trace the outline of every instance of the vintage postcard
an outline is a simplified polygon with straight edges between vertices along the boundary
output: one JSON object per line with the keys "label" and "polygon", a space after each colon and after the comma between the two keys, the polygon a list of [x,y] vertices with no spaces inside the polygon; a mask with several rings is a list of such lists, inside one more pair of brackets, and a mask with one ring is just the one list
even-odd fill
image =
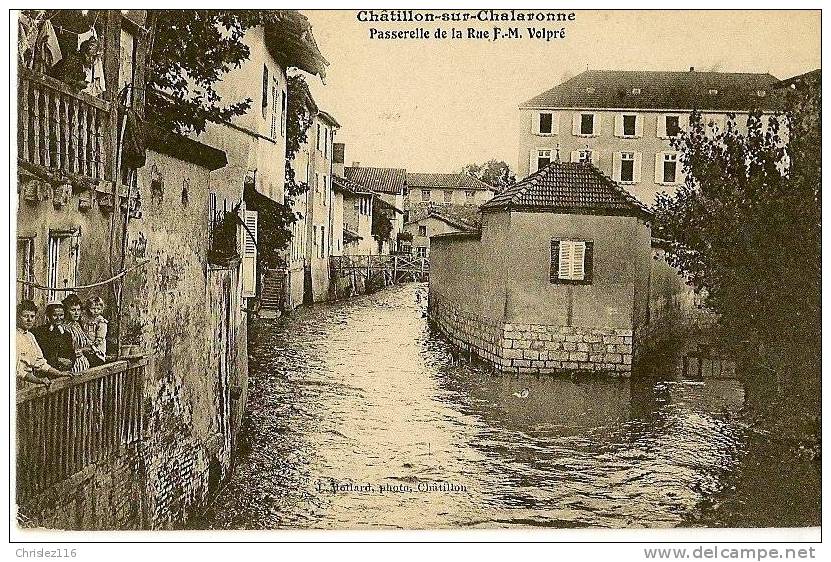
{"label": "vintage postcard", "polygon": [[821,14],[819,10],[313,9],[230,9],[22,9],[11,12],[13,223],[16,237],[11,526],[13,536],[65,539],[71,531],[209,531],[214,541],[231,531],[362,530],[466,531],[465,540],[515,538],[518,528],[541,540],[599,540],[585,530],[682,530],[734,529],[731,540],[774,540],[818,541],[821,522]]}

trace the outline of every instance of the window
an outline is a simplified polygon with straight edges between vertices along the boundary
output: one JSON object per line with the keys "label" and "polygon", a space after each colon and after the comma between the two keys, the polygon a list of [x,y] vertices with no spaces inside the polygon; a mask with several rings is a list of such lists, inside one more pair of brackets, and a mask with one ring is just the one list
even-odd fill
{"label": "window", "polygon": [[315,182],[314,184],[315,188],[315,192],[319,193],[320,191],[320,176],[316,171],[315,174]]}
{"label": "window", "polygon": [[580,135],[594,135],[594,114],[581,114],[580,119]]}
{"label": "window", "polygon": [[552,113],[539,113],[539,123],[538,130],[539,134],[553,134],[553,117]]}
{"label": "window", "polygon": [[656,183],[663,184],[673,184],[677,183],[678,171],[678,157],[677,153],[664,152],[656,154]]}
{"label": "window", "polygon": [[675,115],[673,116],[665,116],[665,127],[666,137],[674,137],[678,135],[681,131],[680,127],[679,116]]}
{"label": "window", "polygon": [[550,270],[549,281],[553,283],[590,284],[592,280],[593,260],[593,242],[581,240],[552,240],[550,252]]}
{"label": "window", "polygon": [[316,128],[316,148],[319,152],[321,149],[321,127],[319,123]]}
{"label": "window", "polygon": [[588,149],[578,150],[571,152],[571,162],[588,163],[596,163],[597,159],[597,155],[594,150]]}
{"label": "window", "polygon": [[620,182],[633,183],[635,180],[635,153],[631,152],[621,152],[620,173]]}
{"label": "window", "polygon": [[269,72],[267,66],[264,65],[263,68],[262,91],[262,97],[261,101],[262,109],[262,115],[265,120],[267,117],[267,113],[269,93]]}
{"label": "window", "polygon": [[419,236],[426,237],[427,235],[427,226],[425,225],[420,225],[419,228]]}
{"label": "window", "polygon": [[586,93],[591,94],[595,93],[596,89],[593,87],[587,87],[586,89]]}
{"label": "window", "polygon": [[321,242],[319,247],[320,249],[320,254],[319,256],[321,259],[326,257],[327,251],[328,250],[327,245],[328,239],[327,241],[326,235],[325,226],[320,226],[321,238]]}
{"label": "window", "polygon": [[718,94],[718,90],[716,89],[709,89],[708,92],[709,95],[716,95]]}
{"label": "window", "polygon": [[452,190],[444,190],[443,195],[443,199],[445,203],[450,203],[452,202],[452,198],[453,192]]}
{"label": "window", "polygon": [[[34,279],[33,265],[34,259],[34,237],[17,237],[17,263],[16,278],[32,282]],[[25,299],[34,299],[34,288],[30,285],[19,284],[18,287],[18,295],[20,300]]]}
{"label": "window", "polygon": [[622,118],[623,132],[623,136],[632,137],[636,136],[636,125],[637,115],[624,115]]}
{"label": "window", "polygon": [[632,89],[632,93],[633,95],[637,95],[641,94],[641,88],[634,88]]}
{"label": "window", "polygon": [[420,247],[416,247],[416,256],[420,258],[426,258],[427,256],[427,248],[423,246],[418,246]]}
{"label": "window", "polygon": [[275,139],[277,138],[277,133],[279,126],[279,122],[282,116],[278,114],[279,84],[277,80],[274,76],[272,79],[271,93],[272,101],[271,115],[270,132],[270,138]]}
{"label": "window", "polygon": [[[546,167],[551,163],[551,149],[537,149],[535,155],[534,162],[532,162],[532,168],[531,172],[537,171]],[[535,163],[535,168],[533,165]]]}
{"label": "window", "polygon": [[423,189],[421,191],[421,200],[424,201],[430,201],[431,199],[431,190]]}
{"label": "window", "polygon": [[322,201],[324,206],[328,204],[329,187],[328,182],[328,177],[324,174],[322,177],[322,190],[323,188],[322,197]]}
{"label": "window", "polygon": [[329,130],[326,126],[323,129],[323,145],[322,149],[324,157],[325,158],[329,157],[328,156],[329,134]]}
{"label": "window", "polygon": [[757,90],[756,95],[761,98],[766,96],[766,91],[764,90]]}
{"label": "window", "polygon": [[281,95],[281,136],[285,136],[286,119],[287,105],[287,101],[286,92],[282,90]]}
{"label": "window", "polygon": [[471,199],[475,197],[475,190],[465,190],[465,197]]}
{"label": "window", "polygon": [[[49,287],[76,287],[80,233],[75,230],[67,231],[49,231],[47,283]],[[63,290],[50,290],[47,295],[47,300],[61,300],[68,292]]]}
{"label": "window", "polygon": [[714,135],[726,131],[726,121],[724,115],[704,115],[703,118],[707,134],[710,135]]}

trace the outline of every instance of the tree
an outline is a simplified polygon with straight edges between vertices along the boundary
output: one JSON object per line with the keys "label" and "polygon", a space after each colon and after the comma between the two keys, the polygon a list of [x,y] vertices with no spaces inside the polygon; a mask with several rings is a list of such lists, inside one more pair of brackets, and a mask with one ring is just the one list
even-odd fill
{"label": "tree", "polygon": [[462,173],[472,176],[494,187],[497,192],[500,192],[517,182],[515,174],[510,168],[508,164],[503,161],[492,159],[482,164],[469,164],[463,167]]}
{"label": "tree", "polygon": [[692,114],[690,130],[675,141],[687,179],[674,195],[659,194],[655,207],[655,235],[670,241],[666,258],[686,275],[695,289],[706,294],[705,304],[720,315],[720,322],[728,335],[770,349],[806,349],[819,353],[821,321],[820,244],[821,240],[819,87],[811,86],[797,96],[789,96],[783,121],[787,124],[788,135],[780,134],[779,119],[771,118],[767,127],[759,111],[749,115],[747,133],[739,132],[734,115],[729,116],[725,131],[715,133],[704,126],[700,114]]}
{"label": "tree", "polygon": [[251,98],[224,103],[213,86],[229,71],[239,67],[249,56],[249,49],[242,41],[245,32],[254,27],[296,20],[303,17],[293,10],[203,10],[150,10],[148,18],[152,31],[152,41],[147,60],[146,99],[147,111],[152,121],[170,130],[183,133],[204,131],[207,122],[220,123],[245,113],[251,106]]}

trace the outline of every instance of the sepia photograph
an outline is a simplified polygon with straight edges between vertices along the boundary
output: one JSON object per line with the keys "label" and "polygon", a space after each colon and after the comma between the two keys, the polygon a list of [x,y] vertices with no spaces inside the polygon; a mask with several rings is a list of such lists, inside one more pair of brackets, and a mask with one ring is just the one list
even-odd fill
{"label": "sepia photograph", "polygon": [[[539,532],[537,540],[600,540],[613,530],[695,530],[698,538],[717,528],[764,543],[763,528],[790,542],[821,540],[821,10],[361,9],[242,9],[196,6],[183,9],[10,9],[10,227],[17,239],[10,308],[15,316],[14,383],[10,383],[10,536],[74,542],[82,531],[134,531],[129,541],[210,531],[212,540],[247,540],[232,531],[269,531],[267,541],[291,531],[449,531],[442,540],[516,540],[516,530]],[[693,558],[693,548],[681,554],[640,551],[641,558]]]}

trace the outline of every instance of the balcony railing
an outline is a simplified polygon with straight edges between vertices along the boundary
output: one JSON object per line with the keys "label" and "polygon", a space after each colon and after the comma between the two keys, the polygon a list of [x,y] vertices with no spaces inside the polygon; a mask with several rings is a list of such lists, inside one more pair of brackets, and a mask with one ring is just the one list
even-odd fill
{"label": "balcony railing", "polygon": [[42,75],[20,66],[18,72],[18,159],[36,166],[61,171],[67,175],[99,180],[105,179],[106,151],[105,135],[107,134],[110,111],[107,102],[82,92],[75,92],[65,84],[51,77]]}
{"label": "balcony railing", "polygon": [[36,386],[19,389],[16,397],[17,443],[17,497],[19,502],[34,495],[82,470],[87,466],[110,457],[122,447],[140,440],[142,432],[142,396],[146,359],[136,361],[118,361],[85,371],[73,377],[54,380],[50,387]]}

